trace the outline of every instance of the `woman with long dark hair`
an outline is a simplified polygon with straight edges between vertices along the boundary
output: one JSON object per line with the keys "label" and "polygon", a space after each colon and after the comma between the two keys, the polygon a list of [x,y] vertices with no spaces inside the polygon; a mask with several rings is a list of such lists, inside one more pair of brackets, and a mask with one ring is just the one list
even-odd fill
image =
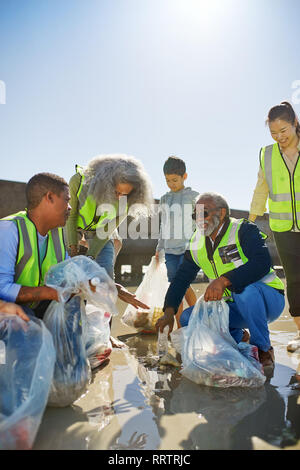
{"label": "woman with long dark hair", "polygon": [[271,135],[275,143],[261,148],[260,155],[260,164],[258,179],[251,204],[249,219],[254,222],[256,217],[263,215],[266,210],[266,202],[268,198],[269,212],[269,222],[286,277],[286,284],[290,313],[293,318],[297,328],[297,333],[294,339],[288,343],[287,350],[293,352],[300,348],[300,166],[299,162],[300,150],[300,127],[298,119],[292,106],[289,102],[285,101],[269,109],[267,121]]}

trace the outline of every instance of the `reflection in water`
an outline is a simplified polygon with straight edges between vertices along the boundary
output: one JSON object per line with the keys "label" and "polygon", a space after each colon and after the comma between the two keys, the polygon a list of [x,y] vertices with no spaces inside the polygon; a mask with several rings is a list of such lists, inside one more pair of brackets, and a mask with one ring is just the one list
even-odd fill
{"label": "reflection in water", "polygon": [[[113,450],[124,449],[132,450],[136,449],[143,450],[149,449],[150,450],[159,448],[160,439],[154,419],[152,408],[148,405],[136,374],[128,365],[118,367],[114,370],[112,379],[113,385],[114,398],[119,401],[120,405],[127,406],[126,413],[116,413],[121,431],[111,439],[109,449]],[[124,350],[123,352],[127,357],[129,365],[131,361],[130,354]]]}
{"label": "reflection in water", "polygon": [[300,388],[298,370],[297,372],[297,376],[292,377],[290,382],[291,388],[293,392],[289,395],[288,400],[286,418],[288,422],[288,425],[290,432],[293,436],[294,440],[299,441],[300,437],[300,395],[299,391]]}
{"label": "reflection in water", "polygon": [[156,417],[157,426],[161,436],[167,431],[161,427],[160,422],[163,415],[170,415],[196,413],[199,419],[199,424],[188,432],[187,438],[178,443],[183,449],[253,449],[253,437],[257,437],[273,446],[281,448],[296,445],[300,437],[299,390],[295,380],[289,383],[293,370],[280,364],[276,365],[274,379],[263,387],[255,389],[235,388],[223,389],[201,386],[194,383],[184,378],[172,368],[168,368],[165,372],[146,366],[150,363],[145,358],[156,354],[156,338],[136,335],[128,340],[127,344],[131,352],[139,361],[137,372],[142,383],[141,390]]}
{"label": "reflection in water", "polygon": [[114,404],[110,403],[109,392],[109,383],[107,380],[103,380],[99,383],[98,388],[97,399],[103,403],[103,404],[92,409],[87,412],[87,418],[90,424],[96,426],[98,431],[102,430],[102,429],[109,424],[114,414]]}
{"label": "reflection in water", "polygon": [[[251,437],[255,436],[272,445],[281,448],[288,446],[295,445],[298,439],[294,430],[287,418],[289,411],[290,402],[286,405],[284,398],[279,394],[277,389],[270,384],[266,384],[265,388],[267,396],[263,405],[255,412],[243,419],[234,429],[232,434],[231,449],[253,449]],[[293,422],[296,415],[293,412]],[[293,399],[291,395],[288,400]]]}
{"label": "reflection in water", "polygon": [[143,433],[139,434],[135,431],[130,437],[126,444],[123,444],[119,442],[111,445],[110,449],[113,450],[144,450],[147,442],[147,434]]}

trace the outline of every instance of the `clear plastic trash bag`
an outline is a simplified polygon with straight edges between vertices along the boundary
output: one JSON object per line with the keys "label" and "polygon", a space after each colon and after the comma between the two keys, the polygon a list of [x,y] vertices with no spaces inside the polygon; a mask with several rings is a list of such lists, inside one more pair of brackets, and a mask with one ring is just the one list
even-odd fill
{"label": "clear plastic trash bag", "polygon": [[91,371],[85,348],[84,338],[82,332],[82,311],[84,315],[84,302],[77,294],[64,304],[64,303],[52,301],[47,309],[43,321],[52,335],[56,354],[56,359],[51,387],[49,396],[48,405],[52,406],[61,407],[68,406],[81,396],[86,390],[91,378]]}
{"label": "clear plastic trash bag", "polygon": [[[99,366],[107,359],[112,349],[112,345],[110,339],[110,323],[111,315],[108,311],[95,306],[89,303],[87,303],[85,307],[84,325],[84,337],[86,352],[92,370],[93,369]],[[105,358],[102,357],[105,351],[107,354]]]}
{"label": "clear plastic trash bag", "polygon": [[160,259],[158,264],[155,258],[153,256],[142,281],[135,293],[137,298],[142,302],[149,306],[150,310],[142,309],[137,309],[131,305],[128,305],[122,317],[121,321],[126,325],[141,330],[155,331],[155,324],[159,318],[163,315],[163,310],[162,310],[166,293],[169,286],[166,267],[164,259]]}
{"label": "clear plastic trash bag", "polygon": [[187,330],[187,326],[184,326],[171,332],[170,337],[172,345],[176,351],[177,353],[182,354],[183,346],[184,348],[185,335]]}
{"label": "clear plastic trash bag", "polygon": [[23,450],[32,448],[47,402],[53,374],[55,359],[55,351],[51,335],[41,320],[35,318],[27,322],[16,316],[0,314],[0,343],[2,352],[0,366],[0,450]]}
{"label": "clear plastic trash bag", "polygon": [[78,293],[83,298],[94,305],[100,308],[108,309],[111,315],[118,315],[118,311],[116,305],[118,294],[117,290],[113,281],[108,275],[105,269],[101,267],[93,260],[83,255],[71,258],[51,267],[47,273],[45,279],[45,284],[57,290],[59,294],[59,300],[63,303],[67,301],[73,293]]}
{"label": "clear plastic trash bag", "polygon": [[[194,308],[187,327],[184,333],[184,342],[182,353],[183,368],[181,371],[182,375],[199,384],[217,387],[259,387],[263,385],[266,379],[261,370],[261,366],[255,358],[251,356],[252,351],[257,347],[250,345],[246,346],[240,343],[244,354],[239,351],[239,347],[229,333],[229,308],[225,301],[209,302],[205,302],[202,296],[197,302]],[[251,363],[247,357],[252,358]]]}
{"label": "clear plastic trash bag", "polygon": [[[45,284],[56,289],[59,293],[60,302],[52,302],[45,313],[44,322],[52,334],[57,356],[49,399],[49,406],[67,406],[72,403],[84,393],[91,378],[91,369],[86,348],[86,329],[89,324],[86,319],[84,300],[92,304],[97,310],[101,309],[109,312],[110,316],[118,314],[116,306],[117,290],[114,283],[103,268],[94,261],[84,256],[78,256],[66,260],[50,268],[45,279]],[[73,293],[77,293],[74,297],[70,298]],[[89,334],[95,333],[91,330]]]}

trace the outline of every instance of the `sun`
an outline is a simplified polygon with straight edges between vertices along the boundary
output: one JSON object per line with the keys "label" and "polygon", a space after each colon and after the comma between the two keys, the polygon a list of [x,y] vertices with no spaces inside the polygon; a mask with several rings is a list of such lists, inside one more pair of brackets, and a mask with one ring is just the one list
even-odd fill
{"label": "sun", "polygon": [[209,31],[216,30],[222,21],[232,10],[233,0],[172,0],[170,7],[175,15],[178,17],[183,28],[188,31],[193,32],[194,29],[204,33]]}

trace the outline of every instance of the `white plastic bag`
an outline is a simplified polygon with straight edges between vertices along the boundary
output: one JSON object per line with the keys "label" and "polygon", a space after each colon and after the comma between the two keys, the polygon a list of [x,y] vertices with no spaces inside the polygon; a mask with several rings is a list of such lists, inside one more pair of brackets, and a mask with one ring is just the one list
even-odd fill
{"label": "white plastic bag", "polygon": [[183,326],[185,327],[182,327],[172,331],[170,335],[171,341],[173,346],[177,353],[182,354],[183,348],[184,347],[185,335],[187,330],[187,326]]}
{"label": "white plastic bag", "polygon": [[[202,296],[197,302],[194,308],[187,327],[184,337],[184,346],[182,352],[183,368],[181,371],[182,375],[199,384],[218,387],[259,387],[263,385],[266,379],[261,370],[261,366],[256,360],[254,363],[246,358],[247,354],[241,354],[238,346],[229,333],[229,308],[225,301],[209,302],[205,302]],[[249,348],[256,348],[254,345]]]}
{"label": "white plastic bag", "polygon": [[[87,303],[85,310],[85,317],[84,336],[86,352],[92,370],[93,369],[101,365],[108,357],[112,349],[112,345],[110,339],[110,324],[111,314],[107,311],[91,304]],[[107,354],[105,358],[103,358],[103,353]]]}
{"label": "white plastic bag", "polygon": [[0,450],[23,450],[32,448],[47,402],[55,363],[55,351],[51,335],[41,320],[35,318],[27,322],[16,316],[0,314],[0,340],[5,349],[0,366]]}
{"label": "white plastic bag", "polygon": [[131,305],[128,305],[121,319],[124,324],[128,326],[134,327],[138,330],[144,330],[155,331],[155,323],[163,314],[163,310],[162,310],[166,293],[169,286],[166,267],[164,260],[160,260],[158,264],[154,256],[151,261],[141,283],[137,289],[135,294],[138,299],[150,307],[150,310],[142,309],[137,309]]}

